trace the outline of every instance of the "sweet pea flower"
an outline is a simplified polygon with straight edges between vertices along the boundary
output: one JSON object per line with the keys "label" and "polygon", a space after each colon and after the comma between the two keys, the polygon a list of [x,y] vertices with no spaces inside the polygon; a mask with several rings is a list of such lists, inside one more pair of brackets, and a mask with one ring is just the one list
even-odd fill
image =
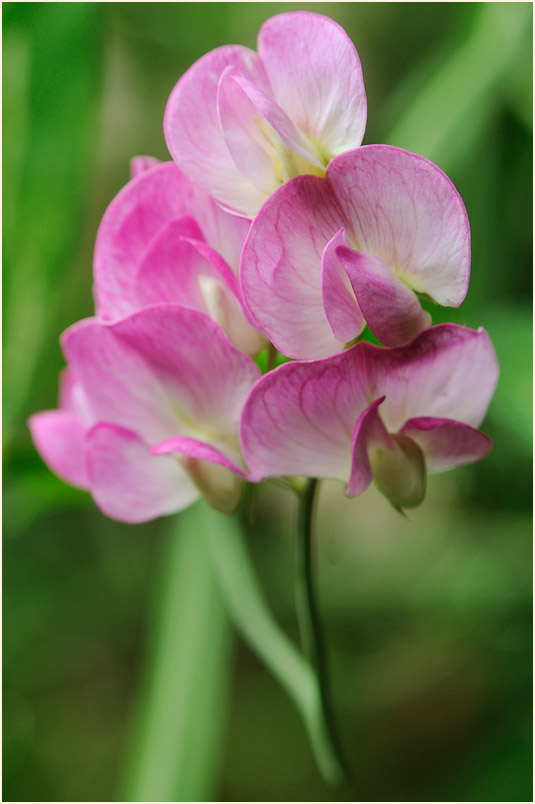
{"label": "sweet pea flower", "polygon": [[498,373],[497,360],[488,336],[483,329],[475,331],[453,324],[444,324],[425,330],[408,346],[390,349],[363,342],[333,357],[316,361],[287,363],[262,378],[254,387],[244,408],[241,427],[242,448],[247,462],[256,478],[286,475],[341,479],[346,485],[346,496],[354,497],[364,492],[373,479],[381,492],[399,509],[414,507],[424,499],[427,472],[438,472],[485,457],[492,446],[490,439],[477,429],[485,413],[495,387]]}
{"label": "sweet pea flower", "polygon": [[249,222],[224,211],[204,192],[190,182],[173,162],[161,163],[151,157],[136,157],[132,162],[132,179],[118,194],[106,210],[98,231],[94,257],[94,274],[97,315],[104,320],[116,320],[147,305],[158,303],[175,303],[206,313],[219,323],[236,347],[249,354],[256,354],[267,342],[244,318],[238,277],[239,255],[249,227]]}
{"label": "sweet pea flower", "polygon": [[423,311],[417,294],[425,296],[444,306],[459,306],[467,293],[470,265],[470,231],[464,204],[453,184],[439,168],[421,156],[390,146],[370,144],[336,157],[328,165],[325,178],[302,176],[292,179],[271,196],[253,222],[241,256],[241,287],[252,320],[286,356],[298,359],[320,358],[337,353],[360,334],[366,322],[379,341],[388,346],[403,346],[430,324],[430,315]]}
{"label": "sweet pea flower", "polygon": [[172,305],[157,305],[135,313],[119,321],[107,323],[92,318],[75,324],[64,333],[61,344],[69,366],[61,384],[60,409],[38,413],[28,422],[36,447],[44,460],[63,480],[90,491],[100,509],[108,516],[126,522],[141,522],[185,508],[202,494],[218,509],[229,511],[237,505],[246,469],[238,438],[238,425],[244,401],[260,373],[253,360],[236,349],[213,320],[197,311]]}
{"label": "sweet pea flower", "polygon": [[270,18],[263,24],[258,37],[258,52],[238,45],[223,46],[204,55],[181,78],[170,95],[164,119],[165,138],[171,155],[186,175],[230,210],[252,218],[272,192],[287,180],[301,174],[324,175],[326,166],[334,156],[361,144],[366,124],[366,99],[359,57],[352,42],[342,28],[331,19],[311,12],[289,12]]}

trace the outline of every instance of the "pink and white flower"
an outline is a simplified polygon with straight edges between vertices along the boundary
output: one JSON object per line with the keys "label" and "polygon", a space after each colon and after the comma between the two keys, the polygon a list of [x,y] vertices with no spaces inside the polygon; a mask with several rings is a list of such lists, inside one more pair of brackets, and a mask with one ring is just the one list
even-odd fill
{"label": "pink and white flower", "polygon": [[482,420],[495,388],[498,372],[496,357],[488,336],[482,328],[476,331],[452,324],[444,324],[425,330],[408,346],[389,349],[363,342],[333,357],[316,361],[287,363],[262,378],[254,387],[244,408],[241,427],[241,441],[246,460],[256,478],[286,475],[341,479],[346,485],[346,494],[352,497],[361,494],[373,479],[378,487],[397,508],[413,507],[421,502],[425,493],[426,472],[438,472],[484,458],[493,445],[488,437],[476,429]]}
{"label": "pink and white flower", "polygon": [[464,204],[453,184],[437,166],[422,157],[392,146],[367,145],[336,157],[328,165],[325,178],[302,176],[292,179],[271,196],[252,223],[241,257],[241,282],[245,301],[255,326],[264,331],[282,353],[295,359],[313,359],[335,354],[360,334],[366,322],[376,337],[387,346],[402,346],[430,324],[430,316],[422,308],[417,294],[424,295],[444,306],[459,306],[467,293],[470,265],[470,230]]}
{"label": "pink and white flower", "polygon": [[126,522],[139,522],[183,509],[203,494],[215,507],[229,511],[238,504],[243,478],[248,477],[238,438],[238,426],[244,401],[260,373],[253,360],[237,350],[213,321],[198,311],[171,305],[159,305],[142,310],[112,324],[90,319],[71,326],[64,334],[61,342],[69,366],[61,382],[60,409],[36,414],[28,422],[39,454],[59,476],[71,484],[89,490],[103,513]]}
{"label": "pink and white flower", "polygon": [[256,354],[267,342],[246,320],[243,314],[241,292],[237,278],[240,252],[249,227],[249,222],[225,212],[205,193],[190,182],[173,162],[161,163],[150,157],[138,157],[132,161],[133,179],[119,192],[104,214],[97,236],[94,259],[95,297],[98,317],[107,320],[115,320],[148,305],[158,303],[174,303],[203,312],[217,321],[237,347],[249,354]]}
{"label": "pink and white flower", "polygon": [[361,145],[366,123],[366,99],[359,57],[351,41],[341,27],[331,19],[309,12],[290,12],[273,17],[264,23],[258,35],[258,52],[236,45],[220,47],[203,56],[181,78],[171,93],[165,114],[164,129],[169,152],[186,175],[230,210],[252,218],[264,202],[283,182],[299,174],[324,175],[326,165],[334,156]]}

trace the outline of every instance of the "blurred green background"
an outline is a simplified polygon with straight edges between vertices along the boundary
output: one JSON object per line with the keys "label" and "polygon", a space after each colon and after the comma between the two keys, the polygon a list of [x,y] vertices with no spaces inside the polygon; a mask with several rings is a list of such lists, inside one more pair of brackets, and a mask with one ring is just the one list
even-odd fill
{"label": "blurred green background", "polygon": [[[231,42],[253,46],[260,23],[278,11],[303,8],[329,15],[343,25],[360,52],[368,98],[367,143],[388,142],[430,157],[451,176],[466,204],[472,228],[472,280],[467,300],[459,310],[434,310],[434,322],[449,320],[488,330],[498,352],[502,377],[483,428],[494,439],[494,452],[480,464],[431,478],[426,502],[405,521],[373,490],[349,502],[340,484],[323,484],[318,519],[318,566],[322,610],[329,641],[335,705],[342,738],[355,773],[356,787],[341,798],[376,801],[531,801],[531,731],[532,113],[532,7],[530,3],[3,3],[4,186],[4,643],[4,800],[120,800],[128,786],[128,758],[146,665],[162,614],[158,588],[174,542],[171,520],[130,527],[104,519],[87,495],[66,486],[47,470],[33,449],[25,423],[29,413],[56,406],[60,332],[75,320],[92,314],[91,265],[96,228],[107,205],[128,178],[128,160],[137,153],[167,158],[161,123],[168,94],[184,70],[208,49]],[[202,773],[206,800],[339,800],[320,780],[303,728],[292,704],[244,643],[231,637],[222,621],[217,659],[202,666],[217,687],[217,702],[198,713],[214,736]],[[287,633],[297,635],[292,588],[294,502],[289,493],[268,484],[254,492],[246,524],[250,548],[267,597]],[[193,605],[189,622],[198,623]]]}

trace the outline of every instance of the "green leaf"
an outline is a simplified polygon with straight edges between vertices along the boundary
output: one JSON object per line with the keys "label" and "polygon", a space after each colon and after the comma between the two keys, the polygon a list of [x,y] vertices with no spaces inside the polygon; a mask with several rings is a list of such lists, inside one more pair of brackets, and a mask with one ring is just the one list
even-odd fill
{"label": "green leaf", "polygon": [[221,596],[206,554],[205,544],[199,534],[196,506],[172,521],[170,535],[162,558],[164,572],[162,593],[147,644],[147,668],[139,695],[133,723],[133,735],[120,800],[133,801],[210,801],[216,798],[218,772],[229,689],[229,667],[231,652],[230,627]]}

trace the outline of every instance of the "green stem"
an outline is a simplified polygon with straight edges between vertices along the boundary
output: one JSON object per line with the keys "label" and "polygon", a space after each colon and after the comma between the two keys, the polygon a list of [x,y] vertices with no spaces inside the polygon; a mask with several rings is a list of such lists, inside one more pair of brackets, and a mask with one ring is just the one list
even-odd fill
{"label": "green stem", "polygon": [[335,720],[330,695],[327,658],[323,633],[313,578],[312,535],[315,502],[319,483],[317,479],[310,479],[299,496],[300,500],[298,528],[298,537],[296,543],[296,583],[295,587],[296,605],[303,649],[316,671],[324,722],[332,747],[333,753],[337,758],[344,777],[348,778],[348,770],[343,755],[335,724]]}
{"label": "green stem", "polygon": [[272,617],[258,584],[237,518],[221,515],[203,503],[197,507],[202,519],[202,534],[230,614],[238,631],[276,677],[295,703],[305,723],[319,767],[327,783],[338,786],[344,779],[344,774],[324,717],[324,709],[317,678],[310,665],[302,656]]}

